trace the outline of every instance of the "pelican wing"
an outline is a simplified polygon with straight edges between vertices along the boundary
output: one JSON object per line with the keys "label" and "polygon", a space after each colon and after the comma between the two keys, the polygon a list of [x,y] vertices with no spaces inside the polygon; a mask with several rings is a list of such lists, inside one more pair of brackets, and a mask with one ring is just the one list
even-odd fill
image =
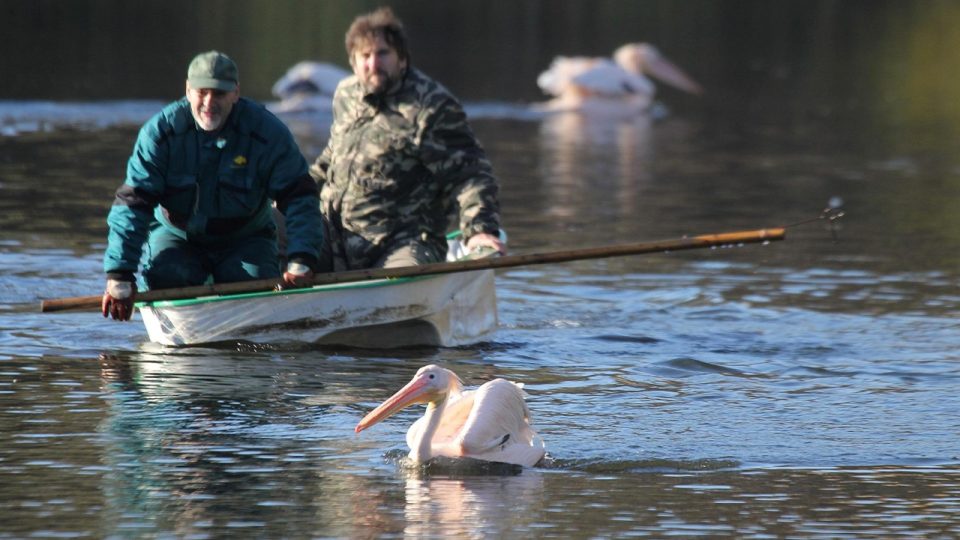
{"label": "pelican wing", "polygon": [[537,84],[547,94],[558,96],[571,89],[574,78],[590,69],[598,62],[597,58],[579,56],[577,57],[558,56],[552,62],[549,68],[538,76]]}
{"label": "pelican wing", "polygon": [[529,466],[535,465],[545,454],[542,442],[529,424],[529,412],[524,399],[524,393],[519,385],[502,379],[496,379],[481,386],[473,396],[473,406],[458,438],[461,456],[485,460],[519,464]]}
{"label": "pelican wing", "polygon": [[643,76],[626,70],[614,63],[609,61],[598,62],[589,69],[584,71],[573,78],[572,83],[580,88],[581,92],[588,95],[598,95],[610,97],[619,97],[639,94],[652,96],[655,92],[655,86],[650,80]]}

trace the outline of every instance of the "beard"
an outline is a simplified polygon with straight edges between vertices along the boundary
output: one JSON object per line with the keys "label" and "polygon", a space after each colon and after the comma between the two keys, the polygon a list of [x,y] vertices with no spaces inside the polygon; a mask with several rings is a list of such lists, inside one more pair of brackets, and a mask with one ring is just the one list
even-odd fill
{"label": "beard", "polygon": [[383,70],[379,70],[374,74],[364,78],[361,82],[366,95],[381,95],[385,94],[396,86],[402,78],[402,72],[391,74]]}
{"label": "beard", "polygon": [[215,131],[219,129],[223,122],[223,114],[219,107],[209,108],[205,107],[194,112],[194,118],[198,126],[205,131]]}

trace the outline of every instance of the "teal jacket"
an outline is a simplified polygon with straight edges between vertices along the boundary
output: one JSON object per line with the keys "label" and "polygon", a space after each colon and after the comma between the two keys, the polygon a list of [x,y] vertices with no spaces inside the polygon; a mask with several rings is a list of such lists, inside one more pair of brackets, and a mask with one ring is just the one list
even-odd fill
{"label": "teal jacket", "polygon": [[322,239],[322,225],[317,186],[308,173],[307,164],[287,127],[261,105],[243,98],[236,103],[222,129],[213,136],[196,128],[188,100],[184,98],[168,105],[143,125],[128,163],[125,182],[118,190],[107,220],[109,231],[103,269],[113,277],[130,276],[137,271],[144,243],[154,219],[171,232],[200,246],[215,245],[225,240],[236,240],[274,227],[271,207],[273,200],[285,216],[288,258],[315,267]]}

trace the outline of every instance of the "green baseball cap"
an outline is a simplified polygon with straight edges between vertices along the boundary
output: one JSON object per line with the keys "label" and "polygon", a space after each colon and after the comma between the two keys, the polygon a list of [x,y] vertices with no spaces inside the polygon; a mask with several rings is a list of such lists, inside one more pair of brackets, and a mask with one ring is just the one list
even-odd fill
{"label": "green baseball cap", "polygon": [[237,89],[239,80],[237,67],[233,60],[226,55],[215,50],[198,54],[191,62],[188,68],[187,81],[192,88],[199,89],[208,88],[217,89],[230,92]]}

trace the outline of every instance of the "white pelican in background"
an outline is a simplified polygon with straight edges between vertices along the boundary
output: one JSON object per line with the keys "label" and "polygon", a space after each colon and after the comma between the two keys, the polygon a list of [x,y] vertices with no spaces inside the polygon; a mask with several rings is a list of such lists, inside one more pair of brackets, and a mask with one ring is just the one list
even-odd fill
{"label": "white pelican in background", "polygon": [[290,68],[272,87],[272,94],[281,100],[270,107],[273,112],[285,113],[294,112],[329,112],[332,108],[332,98],[335,90],[340,81],[352,73],[333,64],[309,61],[302,61]]}
{"label": "white pelican in background", "polygon": [[545,456],[545,444],[529,424],[529,414],[521,385],[501,379],[487,382],[474,391],[463,391],[462,382],[454,372],[435,365],[428,365],[419,369],[411,381],[361,420],[354,429],[357,434],[410,405],[426,403],[426,413],[412,425],[405,436],[410,450],[409,459],[416,463],[423,463],[435,457],[464,458],[526,466],[534,466]]}
{"label": "white pelican in background", "polygon": [[630,43],[622,46],[615,51],[612,58],[574,57],[557,56],[549,68],[538,76],[537,84],[544,92],[556,97],[536,107],[543,112],[575,111],[587,113],[596,112],[608,112],[623,115],[645,112],[652,104],[656,89],[649,76],[686,92],[698,95],[703,92],[702,87],[682,70],[664,57],[654,46],[644,43]]}

